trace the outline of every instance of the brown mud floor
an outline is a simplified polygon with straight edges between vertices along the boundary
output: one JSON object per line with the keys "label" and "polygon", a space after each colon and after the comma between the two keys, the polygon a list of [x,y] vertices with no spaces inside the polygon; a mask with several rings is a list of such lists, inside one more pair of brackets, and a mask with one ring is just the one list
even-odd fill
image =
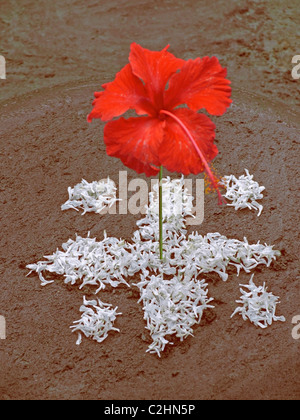
{"label": "brown mud floor", "polygon": [[[299,341],[292,338],[292,317],[300,314],[299,293],[299,169],[299,82],[291,79],[292,57],[298,54],[296,40],[299,21],[299,1],[210,1],[206,0],[156,1],[60,1],[3,0],[0,11],[0,54],[7,59],[7,80],[0,80],[0,215],[1,243],[0,268],[0,314],[6,318],[7,338],[0,341],[0,399],[172,399],[200,400],[205,399],[298,399],[300,395],[299,374]],[[118,307],[123,314],[115,324],[122,332],[113,334],[102,344],[85,339],[79,348],[69,327],[78,317],[83,295],[91,296],[92,289],[79,290],[65,285],[61,279],[43,289],[36,275],[27,277],[26,264],[37,262],[53,252],[76,233],[102,239],[104,228],[112,236],[131,238],[138,216],[102,216],[91,214],[82,217],[74,211],[62,212],[59,207],[67,200],[67,189],[84,179],[91,181],[109,176],[117,182],[120,171],[125,169],[120,162],[106,156],[102,140],[103,123],[86,124],[86,116],[90,110],[93,93],[102,83],[112,80],[115,74],[127,61],[130,44],[133,40],[152,50],[164,48],[170,42],[173,54],[186,59],[206,55],[217,55],[229,73],[233,89],[233,107],[222,117],[216,118],[219,155],[214,163],[219,173],[241,175],[247,167],[258,182],[266,187],[263,214],[258,218],[255,212],[217,206],[217,197],[206,195],[204,224],[193,228],[204,234],[216,231],[233,238],[265,242],[282,251],[282,256],[269,268],[263,267],[254,271],[257,284],[267,283],[270,291],[282,298],[277,313],[286,317],[286,323],[276,323],[266,330],[258,329],[238,316],[230,319],[240,293],[238,284],[248,282],[249,275],[231,272],[227,284],[211,275],[204,276],[209,284],[209,295],[215,298],[215,309],[208,311],[195,331],[195,337],[169,347],[160,359],[146,353],[149,341],[136,293],[124,287],[114,291],[107,289],[100,294],[101,299]],[[137,176],[134,172],[128,171],[128,182]]]}

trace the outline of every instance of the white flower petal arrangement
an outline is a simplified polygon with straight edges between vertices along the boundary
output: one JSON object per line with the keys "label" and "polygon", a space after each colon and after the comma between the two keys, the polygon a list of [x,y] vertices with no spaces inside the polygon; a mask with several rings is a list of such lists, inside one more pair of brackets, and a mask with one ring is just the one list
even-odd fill
{"label": "white flower petal arrangement", "polygon": [[82,334],[84,334],[87,338],[91,338],[101,344],[108,336],[109,331],[115,331],[119,332],[121,331],[113,326],[117,316],[122,315],[122,313],[117,313],[118,307],[111,309],[112,305],[101,302],[101,299],[95,300],[87,300],[84,295],[83,300],[83,305],[79,308],[82,313],[81,319],[73,323],[74,325],[70,327],[72,330],[72,332],[78,332],[78,339],[76,343],[78,345],[80,345],[82,341]]}
{"label": "white flower petal arrangement", "polygon": [[159,357],[164,350],[169,341],[166,336],[176,335],[182,341],[189,336],[193,336],[193,326],[201,321],[204,309],[215,307],[209,304],[213,299],[208,297],[207,285],[204,280],[200,281],[195,279],[186,279],[175,276],[170,280],[166,280],[161,274],[156,276],[152,275],[149,279],[141,275],[141,282],[136,285],[140,291],[141,297],[138,303],[143,302],[144,318],[153,341],[146,352],[153,353],[157,353]]}
{"label": "white flower petal arrangement", "polygon": [[[185,217],[192,214],[193,198],[184,187],[184,178],[177,180],[163,179],[164,224],[164,261],[160,260],[159,251],[158,224],[158,192],[155,188],[150,195],[145,217],[137,223],[138,229],[134,234],[130,242],[107,236],[105,231],[103,241],[97,241],[89,236],[83,238],[77,235],[75,240],[69,239],[62,247],[62,251],[58,250],[44,261],[27,265],[28,269],[37,273],[43,286],[54,281],[45,279],[45,273],[54,273],[64,277],[64,282],[73,285],[78,284],[81,290],[85,285],[96,286],[95,295],[108,285],[115,288],[122,285],[137,287],[140,293],[139,303],[143,303],[144,316],[152,341],[147,351],[160,356],[169,342],[169,337],[174,335],[182,340],[193,334],[193,326],[200,322],[205,309],[214,307],[209,304],[213,299],[208,297],[207,283],[199,276],[213,272],[217,273],[224,282],[228,280],[227,270],[230,265],[236,267],[238,276],[241,270],[249,273],[260,264],[268,266],[281,254],[266,244],[249,244],[246,238],[242,241],[227,238],[219,233],[211,233],[205,236],[194,233],[187,235],[186,222]],[[94,300],[88,301],[84,298],[82,319],[75,322],[71,329],[101,342],[108,336],[108,332],[117,330],[113,325],[117,315],[116,310],[110,309],[110,305]],[[262,325],[262,320],[254,316],[252,308],[254,300],[258,295],[248,293],[242,298],[243,308],[238,308],[235,313],[240,312],[244,319],[257,320]],[[99,200],[103,203],[93,210],[90,202],[80,204],[85,211],[94,211],[104,205],[109,206],[112,202]],[[129,284],[129,277],[140,275],[140,282],[136,284]],[[78,187],[76,197],[85,197],[87,184],[83,184],[83,194]],[[107,188],[103,187],[101,191],[111,192],[113,187],[109,178]],[[276,299],[268,309],[272,313],[277,303]],[[82,343],[80,334],[77,344]],[[73,202],[74,208],[79,206]]]}
{"label": "white flower petal arrangement", "polygon": [[235,207],[235,210],[243,209],[247,208],[251,210],[258,210],[258,216],[260,216],[262,212],[263,208],[262,204],[258,203],[257,200],[261,200],[263,196],[262,192],[265,190],[265,186],[260,186],[257,182],[253,180],[253,175],[250,175],[249,171],[245,168],[246,175],[241,175],[238,179],[234,175],[226,176],[222,177],[222,184],[226,189],[226,193],[223,197],[232,202],[226,205]]}
{"label": "white flower petal arrangement", "polygon": [[51,256],[44,256],[48,260],[28,265],[27,268],[38,273],[42,287],[53,282],[53,280],[47,281],[43,275],[44,271],[64,276],[66,285],[69,283],[73,285],[81,281],[80,290],[86,285],[97,286],[96,294],[103,289],[109,284],[113,287],[117,287],[122,283],[129,286],[124,277],[128,276],[126,269],[130,264],[131,256],[125,242],[117,239],[108,237],[105,232],[103,241],[99,242],[89,237],[83,238],[77,235],[75,240],[69,239],[66,243],[62,245],[62,251],[58,250]]}
{"label": "white flower petal arrangement", "polygon": [[116,197],[116,193],[117,189],[115,184],[108,176],[108,180],[96,181],[89,183],[83,179],[81,183],[77,184],[74,188],[69,187],[68,190],[69,198],[61,207],[62,210],[74,209],[75,211],[83,210],[82,215],[88,212],[93,212],[100,213],[107,207],[112,207],[118,200]]}
{"label": "white flower petal arrangement", "polygon": [[279,297],[275,296],[267,291],[266,285],[257,287],[253,280],[254,274],[253,274],[248,285],[239,285],[247,290],[240,289],[242,294],[241,298],[235,302],[243,304],[235,310],[231,317],[237,314],[241,315],[245,321],[249,320],[255,325],[264,329],[273,324],[273,321],[279,321],[284,322],[287,320],[282,316],[279,317],[275,315],[277,305],[279,302]]}

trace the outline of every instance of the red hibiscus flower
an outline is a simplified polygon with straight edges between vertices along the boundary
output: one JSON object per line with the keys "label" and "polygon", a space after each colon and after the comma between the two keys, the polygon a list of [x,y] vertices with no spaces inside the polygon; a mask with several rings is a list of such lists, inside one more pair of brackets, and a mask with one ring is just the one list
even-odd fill
{"label": "red hibiscus flower", "polygon": [[[231,94],[230,81],[226,79],[227,70],[222,67],[216,57],[206,57],[187,61],[177,58],[168,51],[169,45],[161,51],[150,51],[133,42],[128,63],[116,76],[115,81],[102,85],[104,91],[95,93],[94,107],[88,118],[89,123],[95,118],[99,118],[103,121],[109,121],[104,127],[104,141],[107,147],[107,155],[122,159],[123,164],[139,173],[144,173],[148,176],[158,175],[161,166],[172,172],[178,172],[185,175],[196,174],[206,171],[221,200],[221,196],[216,179],[213,175],[208,163],[218,155],[218,149],[214,143],[215,135],[215,124],[205,115],[197,112],[204,108],[209,114],[217,116],[223,115],[231,103]],[[113,119],[122,115],[131,108],[135,111],[139,117]]]}

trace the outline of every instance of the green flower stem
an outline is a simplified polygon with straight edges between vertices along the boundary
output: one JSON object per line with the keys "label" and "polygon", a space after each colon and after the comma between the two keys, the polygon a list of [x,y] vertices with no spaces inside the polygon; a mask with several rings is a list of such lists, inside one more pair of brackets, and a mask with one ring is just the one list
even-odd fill
{"label": "green flower stem", "polygon": [[160,259],[163,260],[163,190],[162,186],[163,172],[163,166],[161,166],[159,176],[159,238],[160,246],[159,244],[160,252]]}

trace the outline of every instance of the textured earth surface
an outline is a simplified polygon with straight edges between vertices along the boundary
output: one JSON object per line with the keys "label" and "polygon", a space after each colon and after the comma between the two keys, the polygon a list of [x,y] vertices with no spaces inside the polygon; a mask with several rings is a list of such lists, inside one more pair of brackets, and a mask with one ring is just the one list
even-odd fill
{"label": "textured earth surface", "polygon": [[[20,0],[5,0],[0,6],[0,52],[7,60],[7,80],[0,80],[0,245],[0,314],[6,318],[7,340],[0,340],[0,399],[139,399],[183,399],[187,400],[218,399],[298,399],[300,395],[299,373],[299,341],[292,338],[292,317],[300,314],[299,291],[299,186],[299,82],[291,79],[292,57],[300,53],[296,41],[300,21],[298,0],[251,1],[163,0],[158,1],[112,0],[108,2],[66,0],[59,2]],[[67,188],[85,179],[91,182],[109,176],[118,183],[120,171],[125,169],[120,162],[106,156],[102,139],[103,123],[88,125],[86,121],[94,91],[102,84],[113,79],[116,72],[127,63],[130,43],[134,41],[154,51],[171,44],[170,51],[184,59],[215,54],[227,68],[233,91],[233,106],[225,115],[214,119],[217,125],[217,143],[220,153],[214,163],[218,173],[241,175],[246,167],[266,189],[262,216],[250,211],[236,211],[229,207],[218,207],[215,195],[206,195],[204,223],[193,228],[201,233],[216,232],[241,240],[246,236],[251,243],[266,242],[283,253],[271,267],[254,270],[257,284],[266,283],[270,291],[282,299],[277,314],[286,316],[286,323],[277,323],[265,330],[258,329],[238,316],[230,318],[240,294],[239,284],[249,282],[249,275],[231,272],[226,284],[215,276],[206,275],[210,296],[215,297],[215,309],[207,311],[193,338],[169,347],[160,359],[146,353],[149,341],[136,291],[125,288],[101,292],[101,299],[118,307],[123,314],[116,323],[121,333],[112,333],[102,345],[85,339],[79,348],[69,327],[78,317],[83,295],[92,296],[93,290],[66,286],[60,279],[43,289],[36,275],[27,277],[26,265],[41,260],[77,234],[102,238],[105,229],[110,235],[129,239],[136,228],[137,216],[87,214],[83,217],[74,211],[62,212],[59,207],[67,200]],[[128,170],[128,182],[137,176]]]}

